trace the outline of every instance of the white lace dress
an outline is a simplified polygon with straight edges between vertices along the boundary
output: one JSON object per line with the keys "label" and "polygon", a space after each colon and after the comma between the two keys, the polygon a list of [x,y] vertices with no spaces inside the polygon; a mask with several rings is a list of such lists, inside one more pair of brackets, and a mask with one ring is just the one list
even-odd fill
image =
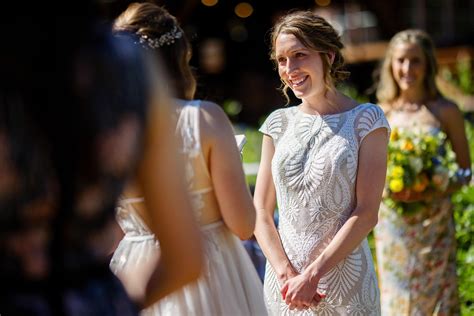
{"label": "white lace dress", "polygon": [[[374,104],[362,104],[351,110],[341,113],[321,116],[306,114],[297,107],[290,107],[273,111],[259,130],[273,138],[275,151],[272,163],[272,173],[276,191],[279,210],[279,234],[288,257],[296,270],[302,272],[322,252],[349,217],[355,205],[355,184],[357,172],[359,147],[364,137],[376,129],[383,128],[390,132],[389,126],[382,110]],[[319,289],[328,296],[314,309],[303,311],[291,311],[281,298],[279,282],[271,265],[267,262],[264,284],[264,292],[268,311],[275,315],[380,315],[379,290],[371,253],[367,241],[365,239],[350,255],[329,272],[320,280]]]}
{"label": "white lace dress", "polygon": [[[205,252],[205,266],[203,274],[197,281],[169,295],[151,307],[143,311],[141,315],[237,315],[267,315],[263,297],[263,287],[255,268],[240,240],[230,232],[226,225],[220,221],[201,226]],[[180,112],[177,131],[183,141],[182,146],[186,164],[186,177],[193,203],[196,217],[199,222],[209,204],[216,202],[209,173],[201,149],[199,127],[199,101],[191,101]],[[159,248],[146,226],[133,209],[126,199],[118,209],[118,221],[126,234],[116,251],[111,262],[112,271],[118,274],[124,271],[131,271],[135,266],[145,265],[156,256]]]}

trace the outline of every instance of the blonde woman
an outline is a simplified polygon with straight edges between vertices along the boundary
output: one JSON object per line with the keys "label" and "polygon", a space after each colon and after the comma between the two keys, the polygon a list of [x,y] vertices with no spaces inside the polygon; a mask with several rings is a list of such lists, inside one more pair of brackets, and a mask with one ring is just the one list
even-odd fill
{"label": "blonde woman", "polygon": [[459,315],[456,274],[454,225],[450,194],[459,189],[462,184],[470,182],[470,159],[463,118],[457,106],[440,95],[435,83],[437,68],[434,46],[429,35],[423,31],[413,29],[399,32],[391,39],[382,66],[377,91],[377,97],[392,127],[409,130],[425,135],[433,134],[444,130],[456,155],[457,162],[460,167],[459,173],[459,182],[453,183],[443,192],[417,192],[406,189],[389,197],[395,201],[402,202],[408,207],[410,203],[421,202],[426,206],[417,213],[409,215],[401,215],[382,202],[379,222],[375,231],[378,268],[381,290],[382,311],[384,315]]}

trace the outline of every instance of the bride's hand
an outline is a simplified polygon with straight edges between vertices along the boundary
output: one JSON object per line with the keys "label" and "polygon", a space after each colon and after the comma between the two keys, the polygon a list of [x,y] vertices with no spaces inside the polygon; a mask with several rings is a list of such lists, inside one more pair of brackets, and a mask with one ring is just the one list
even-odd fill
{"label": "bride's hand", "polygon": [[325,296],[325,294],[318,292],[317,288],[319,280],[314,279],[310,280],[306,275],[302,274],[297,276],[286,281],[281,290],[282,297],[291,310],[295,309],[298,310],[303,310],[307,309],[311,307],[316,307],[319,303]]}
{"label": "bride's hand", "polygon": [[287,281],[292,278],[298,276],[299,274],[296,270],[291,264],[292,263],[287,263],[281,268],[276,271],[277,273],[277,277],[280,284],[280,285],[284,285],[286,281]]}

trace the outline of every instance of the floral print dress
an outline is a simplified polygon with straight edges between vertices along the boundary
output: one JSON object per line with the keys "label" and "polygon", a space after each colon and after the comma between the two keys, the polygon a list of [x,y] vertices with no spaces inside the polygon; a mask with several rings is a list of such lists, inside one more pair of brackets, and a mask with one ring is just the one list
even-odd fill
{"label": "floral print dress", "polygon": [[[377,264],[381,294],[382,316],[402,315],[459,315],[455,258],[456,252],[452,206],[449,197],[433,201],[416,214],[407,216],[402,216],[382,203],[379,215],[379,221],[375,229]],[[424,107],[419,111],[408,115],[404,112],[394,111],[386,115],[393,128],[416,130],[421,133],[431,133],[440,128],[439,122]]]}

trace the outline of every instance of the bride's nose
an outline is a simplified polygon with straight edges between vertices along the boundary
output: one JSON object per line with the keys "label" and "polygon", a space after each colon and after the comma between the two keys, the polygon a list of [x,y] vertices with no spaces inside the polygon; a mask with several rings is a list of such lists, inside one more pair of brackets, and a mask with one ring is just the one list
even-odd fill
{"label": "bride's nose", "polygon": [[298,67],[297,63],[294,59],[290,58],[288,58],[284,67],[284,70],[287,75],[289,75],[294,72],[294,71],[298,69]]}

